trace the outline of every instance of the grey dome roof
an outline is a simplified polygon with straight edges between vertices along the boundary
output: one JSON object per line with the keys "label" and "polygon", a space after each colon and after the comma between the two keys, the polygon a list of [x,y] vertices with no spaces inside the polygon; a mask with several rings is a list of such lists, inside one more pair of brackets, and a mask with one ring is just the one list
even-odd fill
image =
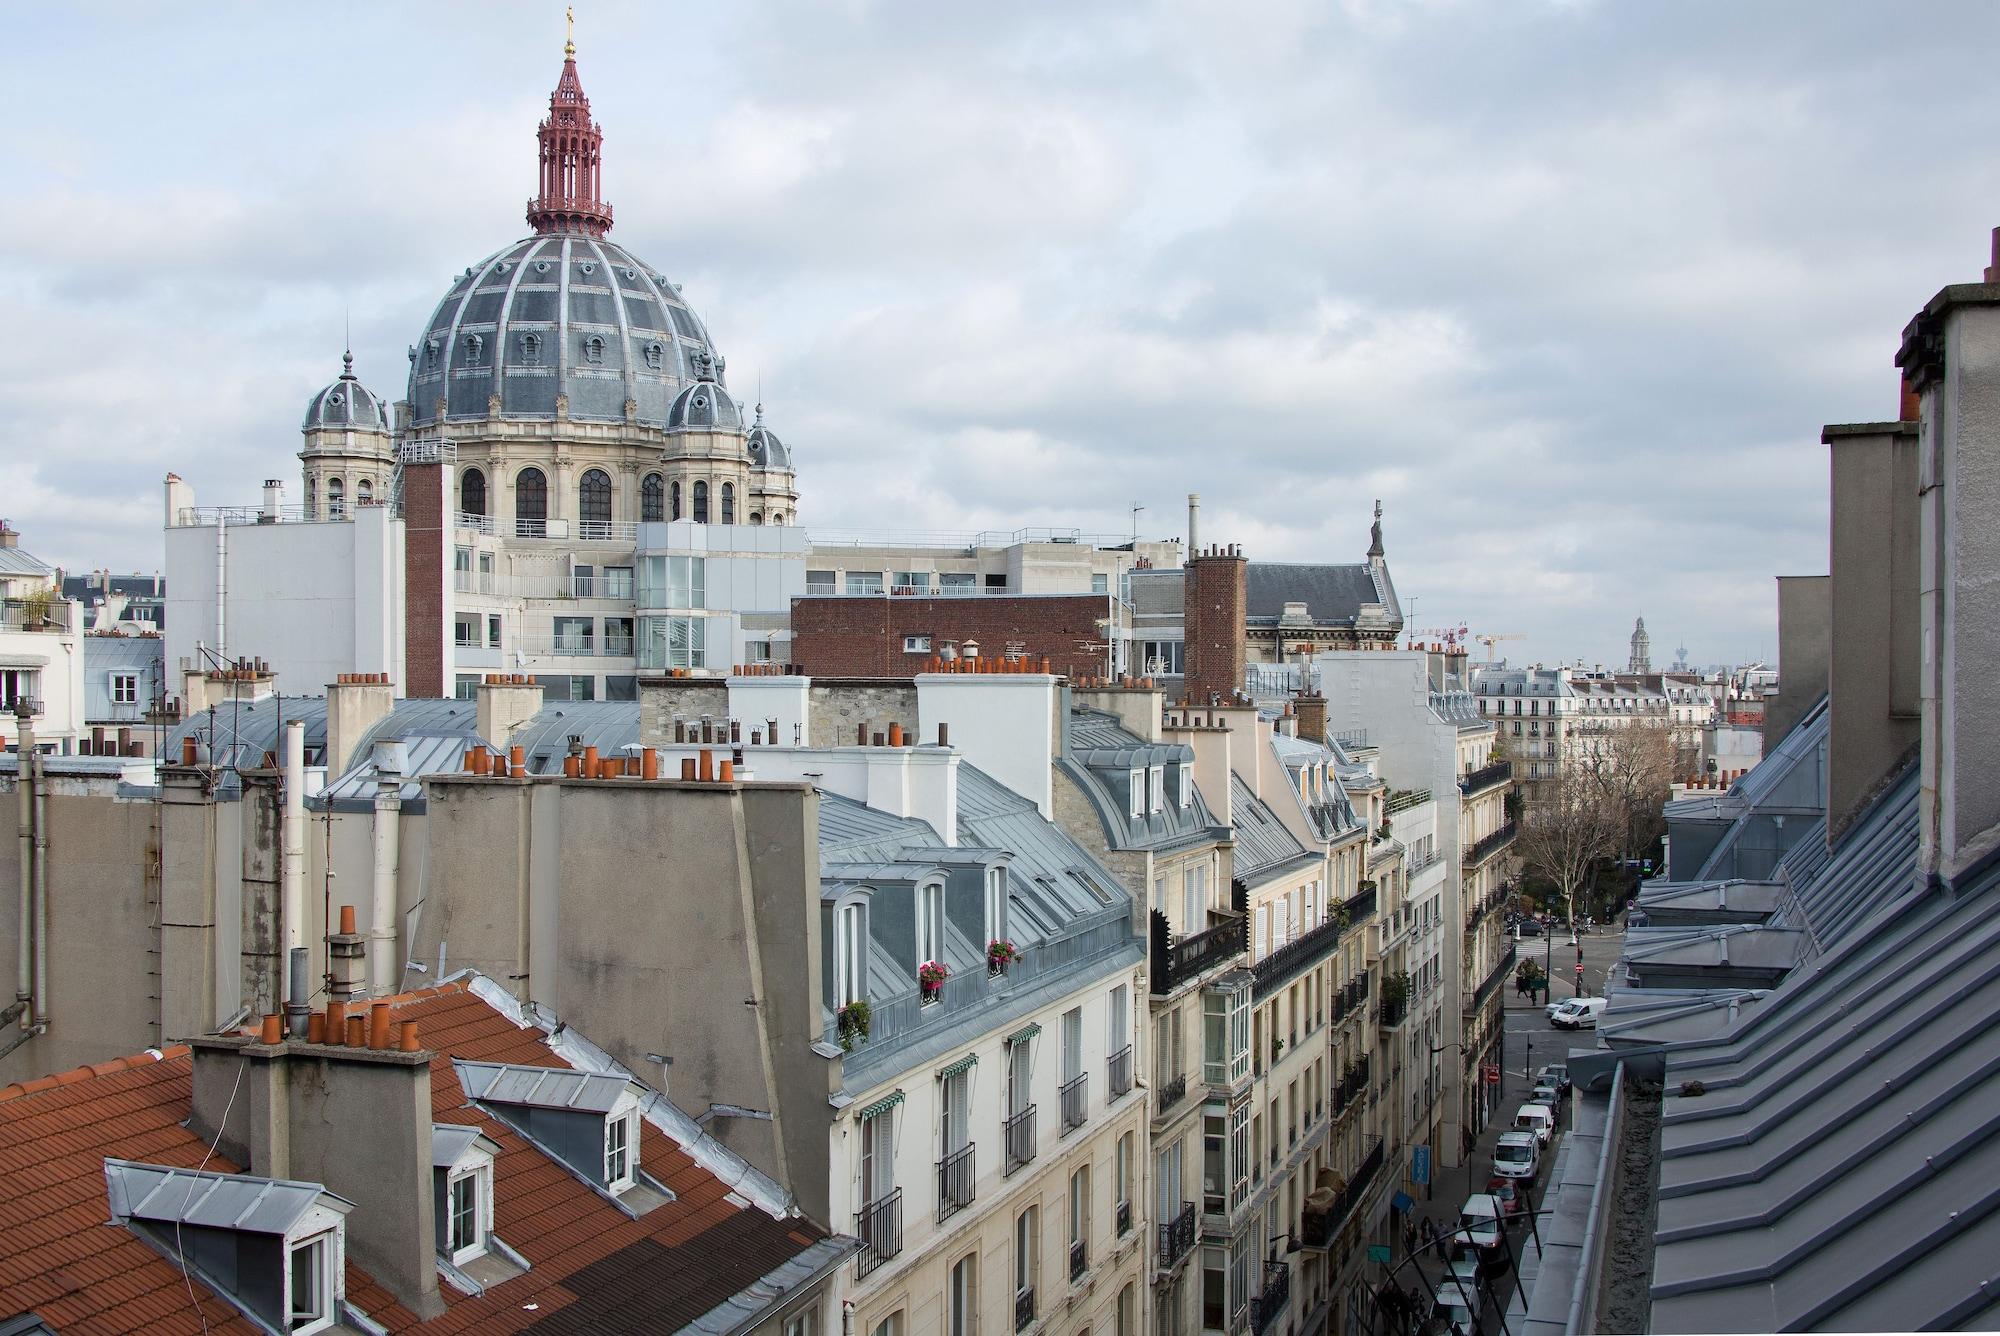
{"label": "grey dome roof", "polygon": [[660,273],[608,240],[579,235],[538,235],[524,239],[476,264],[456,281],[433,313],[419,342],[412,347],[408,398],[414,426],[435,425],[441,397],[449,421],[484,419],[490,397],[498,394],[502,418],[553,421],[559,393],[567,396],[570,419],[623,422],[625,401],[635,401],[637,422],[660,428],[679,389],[694,379],[694,355],[703,353],[720,364],[704,326]]}
{"label": "grey dome roof", "polygon": [[351,352],[343,355],[343,371],[340,377],[313,395],[307,406],[302,426],[303,431],[327,430],[390,431],[390,417],[385,402],[360,383],[352,371],[353,358]]}
{"label": "grey dome roof", "polygon": [[729,393],[716,381],[707,377],[707,369],[698,356],[696,360],[702,377],[683,388],[668,410],[666,424],[667,430],[742,430],[743,424],[740,408]]}
{"label": "grey dome roof", "polygon": [[756,406],[756,417],[747,439],[747,450],[753,467],[791,470],[793,466],[789,448],[763,423],[763,407],[761,403]]}

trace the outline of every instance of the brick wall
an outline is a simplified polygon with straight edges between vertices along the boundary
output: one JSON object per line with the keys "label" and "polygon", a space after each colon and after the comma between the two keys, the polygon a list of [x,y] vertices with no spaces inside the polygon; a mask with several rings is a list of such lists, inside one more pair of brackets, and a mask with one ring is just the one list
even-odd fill
{"label": "brick wall", "polygon": [[411,464],[403,469],[403,510],[405,530],[405,695],[416,699],[452,696],[454,684],[447,677],[447,569],[449,538],[444,496],[445,468],[440,464]]}
{"label": "brick wall", "polygon": [[1238,548],[1211,548],[1190,558],[1186,564],[1184,690],[1195,703],[1206,704],[1213,698],[1228,699],[1243,689],[1246,669],[1247,562]]}
{"label": "brick wall", "polygon": [[[1104,639],[1100,622],[1110,614],[1106,595],[887,596],[876,598],[804,597],[793,599],[791,660],[812,677],[908,677],[922,671],[947,642],[977,641],[982,657],[1003,657],[1016,648],[1030,659],[1049,658],[1052,671],[1074,677],[1105,672],[1104,653],[1085,648]],[[904,652],[905,639],[911,636],[930,636],[930,650]]]}

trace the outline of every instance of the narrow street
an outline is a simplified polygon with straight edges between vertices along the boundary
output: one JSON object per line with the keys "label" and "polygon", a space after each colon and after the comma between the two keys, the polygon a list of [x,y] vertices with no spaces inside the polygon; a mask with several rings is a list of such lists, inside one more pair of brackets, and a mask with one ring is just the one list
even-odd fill
{"label": "narrow street", "polygon": [[[1467,1164],[1436,1170],[1428,1199],[1419,1200],[1411,1223],[1419,1228],[1426,1217],[1442,1232],[1457,1228],[1461,1206],[1469,1195],[1487,1188],[1499,1134],[1513,1129],[1514,1111],[1530,1097],[1535,1071],[1547,1064],[1564,1061],[1571,1047],[1590,1047],[1594,1042],[1592,1031],[1560,1031],[1547,1020],[1543,1002],[1516,993],[1510,982],[1505,991],[1505,1061],[1501,1095],[1495,1117],[1478,1138]],[[1559,982],[1550,996],[1557,1001],[1570,997],[1579,950],[1564,931],[1549,937],[1530,937],[1517,944],[1519,958],[1544,961]],[[1623,931],[1599,929],[1580,936],[1584,993],[1600,996],[1607,970],[1614,965],[1622,949]],[[1491,1278],[1492,1287],[1480,1316],[1481,1332],[1500,1332],[1499,1314],[1511,1299],[1517,1281],[1511,1267]],[[1444,1279],[1445,1265],[1428,1254],[1413,1267],[1403,1269],[1398,1281],[1405,1287],[1432,1294],[1450,1282]],[[1568,1124],[1566,1115],[1559,1120],[1554,1139],[1544,1151],[1529,1201],[1538,1207]],[[1507,1240],[1514,1256],[1537,1246],[1525,1221],[1507,1229]],[[1422,1271],[1420,1282],[1411,1271]]]}

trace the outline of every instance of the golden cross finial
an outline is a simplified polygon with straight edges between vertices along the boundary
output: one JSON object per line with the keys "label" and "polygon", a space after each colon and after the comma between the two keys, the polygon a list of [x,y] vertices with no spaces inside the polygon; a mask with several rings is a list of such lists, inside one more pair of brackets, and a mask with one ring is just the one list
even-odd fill
{"label": "golden cross finial", "polygon": [[566,57],[573,57],[576,50],[574,42],[574,20],[573,7],[566,7],[566,34],[565,53]]}

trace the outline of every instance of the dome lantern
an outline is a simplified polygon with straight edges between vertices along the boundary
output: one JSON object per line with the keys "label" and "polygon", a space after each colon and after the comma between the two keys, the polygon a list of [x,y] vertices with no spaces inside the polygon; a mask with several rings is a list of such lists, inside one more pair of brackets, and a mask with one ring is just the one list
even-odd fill
{"label": "dome lantern", "polygon": [[551,95],[549,117],[538,126],[539,160],[539,193],[527,204],[527,221],[537,235],[572,234],[604,237],[612,227],[612,207],[602,199],[602,129],[591,119],[589,99],[581,87],[574,57],[573,35],[565,44],[565,59],[558,83]]}

